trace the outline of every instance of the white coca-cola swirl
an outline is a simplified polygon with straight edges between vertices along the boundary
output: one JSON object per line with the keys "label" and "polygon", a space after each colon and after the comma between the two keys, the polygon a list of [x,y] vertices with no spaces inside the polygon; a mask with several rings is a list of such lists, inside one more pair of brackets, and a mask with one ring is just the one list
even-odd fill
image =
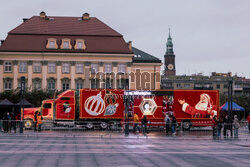
{"label": "white coca-cola swirl", "polygon": [[87,99],[84,104],[85,109],[87,113],[93,116],[96,116],[102,114],[105,108],[105,104],[103,99],[102,98],[101,92],[95,96],[92,96]]}

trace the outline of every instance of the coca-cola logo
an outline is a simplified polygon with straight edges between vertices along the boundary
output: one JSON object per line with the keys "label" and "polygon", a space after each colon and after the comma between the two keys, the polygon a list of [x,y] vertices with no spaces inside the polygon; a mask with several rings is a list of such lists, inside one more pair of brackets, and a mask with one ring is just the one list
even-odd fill
{"label": "coca-cola logo", "polygon": [[99,115],[103,113],[105,109],[105,103],[102,97],[101,92],[99,92],[96,96],[92,96],[87,99],[84,104],[84,107],[87,113],[93,116],[95,116]]}

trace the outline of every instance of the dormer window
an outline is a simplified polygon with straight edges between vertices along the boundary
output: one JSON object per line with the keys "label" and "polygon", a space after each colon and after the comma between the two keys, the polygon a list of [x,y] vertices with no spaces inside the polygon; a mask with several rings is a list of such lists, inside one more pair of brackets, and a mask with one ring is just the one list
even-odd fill
{"label": "dormer window", "polygon": [[47,49],[57,49],[58,47],[57,43],[55,42],[58,41],[54,38],[49,38],[46,46]]}
{"label": "dormer window", "polygon": [[85,50],[86,48],[85,41],[82,39],[76,39],[76,43],[75,44],[74,49],[81,50]]}
{"label": "dormer window", "polygon": [[64,41],[63,44],[63,48],[65,49],[69,49],[69,41]]}
{"label": "dormer window", "polygon": [[55,41],[50,41],[49,44],[49,48],[55,48]]}
{"label": "dormer window", "polygon": [[72,49],[72,47],[70,41],[72,40],[68,39],[62,39],[61,49]]}

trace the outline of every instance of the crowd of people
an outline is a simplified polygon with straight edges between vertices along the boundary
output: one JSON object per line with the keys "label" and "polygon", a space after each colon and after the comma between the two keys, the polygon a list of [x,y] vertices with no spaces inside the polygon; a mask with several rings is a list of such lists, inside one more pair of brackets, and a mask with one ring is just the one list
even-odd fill
{"label": "crowd of people", "polygon": [[7,133],[11,133],[13,129],[14,133],[16,133],[16,128],[17,130],[16,126],[17,128],[16,116],[13,112],[9,113],[11,112],[5,112],[1,119],[0,120],[1,120],[0,123],[0,131],[6,132]]}
{"label": "crowd of people", "polygon": [[[229,137],[233,137],[238,138],[238,131],[240,127],[240,123],[237,115],[234,115],[232,119],[230,119],[228,115],[222,115],[222,117],[221,118],[217,118],[215,115],[212,120],[213,126],[213,137],[221,138],[221,133],[223,128],[223,137],[225,138],[231,136]],[[248,128],[250,134],[250,113],[249,116],[247,118],[248,124]]]}
{"label": "crowd of people", "polygon": [[[229,115],[222,115],[221,118],[217,118],[217,116],[215,115],[212,120],[213,126],[212,124],[213,132],[213,137],[216,138],[221,138],[222,134],[225,138],[228,137],[233,137],[238,138],[238,131],[240,127],[240,123],[238,118],[235,114],[231,120],[228,116]],[[176,118],[172,112],[172,114],[164,113],[163,111],[164,116],[165,130],[166,135],[176,134],[176,128],[178,124]],[[137,113],[134,113],[134,121],[133,132],[136,133],[137,131],[142,132],[148,133],[147,126],[148,120],[147,122],[147,117],[145,114],[141,122],[141,127],[140,124],[139,118]],[[250,133],[250,113],[249,116],[247,118],[249,133]]]}

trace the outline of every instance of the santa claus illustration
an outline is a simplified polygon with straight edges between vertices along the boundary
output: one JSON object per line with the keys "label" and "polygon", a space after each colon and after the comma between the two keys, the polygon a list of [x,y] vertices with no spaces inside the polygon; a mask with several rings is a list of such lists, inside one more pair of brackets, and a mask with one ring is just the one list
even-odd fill
{"label": "santa claus illustration", "polygon": [[208,94],[204,93],[200,95],[200,101],[194,106],[196,107],[191,106],[187,103],[186,103],[184,98],[183,100],[179,99],[178,101],[182,106],[182,110],[186,113],[190,114],[193,118],[214,118],[212,117],[217,116],[217,107],[214,105],[213,104],[212,100]]}

